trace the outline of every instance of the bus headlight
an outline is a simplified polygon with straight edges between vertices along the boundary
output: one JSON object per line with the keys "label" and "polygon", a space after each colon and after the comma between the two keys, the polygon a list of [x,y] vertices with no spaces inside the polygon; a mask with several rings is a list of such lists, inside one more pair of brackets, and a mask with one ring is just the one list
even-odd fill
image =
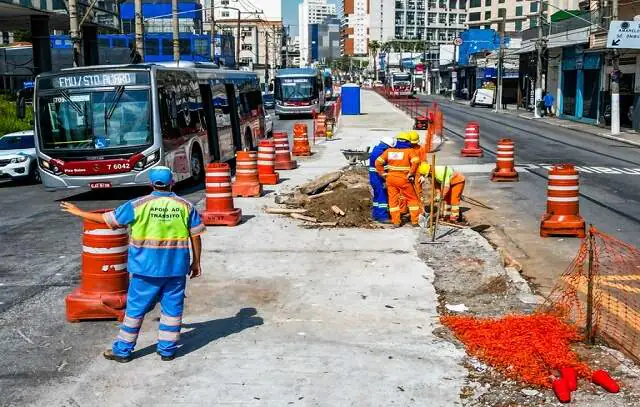
{"label": "bus headlight", "polygon": [[149,155],[141,159],[137,162],[136,162],[134,166],[134,170],[139,171],[149,167],[154,164],[158,162],[160,158],[160,150],[156,150]]}
{"label": "bus headlight", "polygon": [[59,161],[55,160],[48,161],[44,159],[40,158],[39,160],[40,166],[43,170],[53,174],[58,175],[62,173],[63,171],[63,164],[58,162]]}

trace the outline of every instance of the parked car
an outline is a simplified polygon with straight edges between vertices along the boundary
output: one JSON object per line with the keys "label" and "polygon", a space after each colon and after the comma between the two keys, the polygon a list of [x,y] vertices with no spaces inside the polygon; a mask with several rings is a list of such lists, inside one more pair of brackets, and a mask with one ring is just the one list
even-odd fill
{"label": "parked car", "polygon": [[275,103],[274,94],[272,93],[263,93],[263,105],[265,109],[275,109]]}
{"label": "parked car", "polygon": [[268,138],[271,138],[273,134],[273,118],[270,113],[265,113],[265,131]]}
{"label": "parked car", "polygon": [[33,130],[29,130],[6,134],[0,137],[0,179],[7,178],[20,181],[30,181],[39,183],[41,181],[38,169],[34,134]]}

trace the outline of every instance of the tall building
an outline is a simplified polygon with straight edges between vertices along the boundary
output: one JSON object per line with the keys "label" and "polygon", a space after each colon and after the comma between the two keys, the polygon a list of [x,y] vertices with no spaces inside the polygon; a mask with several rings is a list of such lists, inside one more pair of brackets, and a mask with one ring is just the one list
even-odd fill
{"label": "tall building", "polygon": [[[500,30],[500,24],[504,18],[505,24],[505,32],[517,32],[537,26],[539,17],[539,1],[507,0],[469,0],[468,19],[468,24],[469,28],[483,28]],[[549,16],[559,10],[575,10],[579,9],[579,0],[551,0],[547,3],[551,4],[550,13],[544,13]],[[544,7],[546,12],[547,5],[545,1]]]}
{"label": "tall building", "polygon": [[342,28],[341,49],[342,55],[355,56],[366,56],[368,53],[368,44],[370,32],[369,28],[370,20],[370,10],[371,0],[342,0]]}
{"label": "tall building", "polygon": [[[223,32],[234,36],[236,42],[238,41],[237,26],[240,20],[239,57],[240,66],[255,70],[260,74],[264,73],[265,77],[273,78],[276,69],[283,64],[281,49],[283,39],[284,29],[282,22],[282,0],[246,0],[240,1],[214,0],[214,11],[216,32]],[[203,8],[203,29],[207,34],[211,29],[211,0],[202,0]]]}
{"label": "tall building", "polygon": [[298,7],[298,20],[300,51],[300,67],[308,66],[311,61],[309,30],[309,24],[321,24],[328,16],[336,17],[336,4],[327,4],[327,0],[304,0]]}
{"label": "tall building", "polygon": [[[375,40],[384,43],[395,39],[400,40],[424,40],[431,44],[444,44],[449,43],[458,36],[459,31],[464,30],[467,19],[467,0],[370,0],[371,4],[370,11],[370,40]],[[492,0],[496,2],[501,0]]]}
{"label": "tall building", "polygon": [[340,40],[341,20],[335,17],[327,17],[321,24],[309,24],[309,35],[310,63],[318,62],[323,64],[327,64],[332,60],[338,59],[341,55],[340,48]]}

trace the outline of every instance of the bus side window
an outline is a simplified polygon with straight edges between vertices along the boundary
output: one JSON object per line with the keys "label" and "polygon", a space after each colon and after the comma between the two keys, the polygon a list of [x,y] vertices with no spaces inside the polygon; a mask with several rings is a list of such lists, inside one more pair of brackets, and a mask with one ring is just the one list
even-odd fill
{"label": "bus side window", "polygon": [[177,112],[177,108],[175,100],[175,92],[169,92],[163,88],[158,89],[160,113],[161,130],[163,139],[173,139],[179,137],[176,120]]}

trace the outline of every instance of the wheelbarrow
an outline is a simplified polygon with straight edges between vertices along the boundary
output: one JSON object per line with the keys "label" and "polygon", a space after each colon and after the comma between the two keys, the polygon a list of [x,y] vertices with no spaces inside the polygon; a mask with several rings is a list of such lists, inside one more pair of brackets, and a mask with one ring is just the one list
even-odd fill
{"label": "wheelbarrow", "polygon": [[368,160],[370,155],[368,147],[365,151],[359,150],[354,150],[346,149],[348,150],[342,149],[341,151],[349,163],[350,165],[354,166],[359,164],[364,166],[368,166]]}

